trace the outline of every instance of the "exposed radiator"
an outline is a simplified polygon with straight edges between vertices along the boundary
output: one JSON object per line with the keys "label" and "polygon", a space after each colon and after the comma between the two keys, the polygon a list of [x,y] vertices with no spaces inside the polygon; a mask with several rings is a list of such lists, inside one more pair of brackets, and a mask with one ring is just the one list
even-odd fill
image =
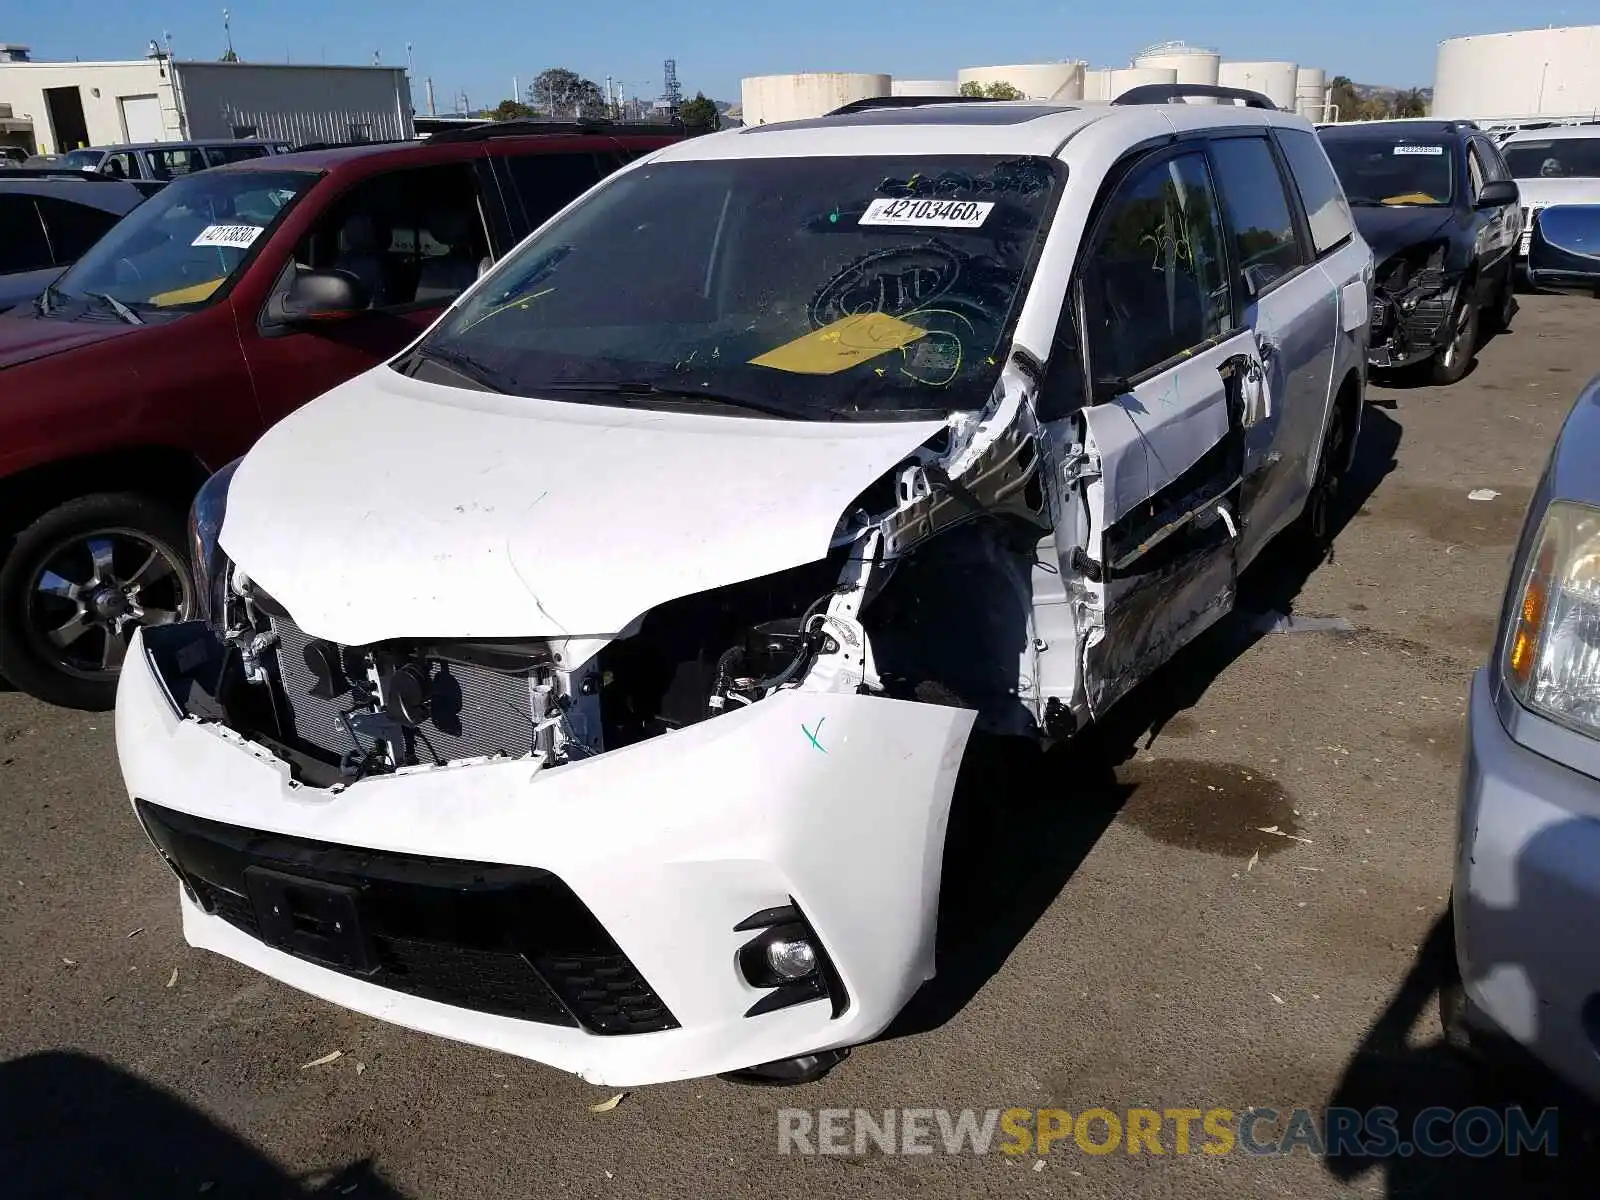
{"label": "exposed radiator", "polygon": [[[422,723],[416,751],[418,761],[446,761],[497,754],[520,756],[531,752],[534,725],[530,677],[473,666],[435,662],[431,667],[435,696],[431,718]],[[340,717],[354,706],[350,693],[327,699],[311,694],[318,678],[306,663],[305,648],[312,639],[290,620],[273,617],[272,626],[278,635],[278,663],[299,739],[339,757],[355,748]]]}

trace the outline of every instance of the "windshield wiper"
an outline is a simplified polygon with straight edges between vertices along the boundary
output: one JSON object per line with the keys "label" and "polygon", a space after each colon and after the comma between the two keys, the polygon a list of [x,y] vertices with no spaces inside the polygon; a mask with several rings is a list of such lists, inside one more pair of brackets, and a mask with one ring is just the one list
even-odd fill
{"label": "windshield wiper", "polygon": [[128,324],[141,325],[145,323],[128,305],[110,293],[87,292],[89,297],[100,301],[110,307],[116,314],[120,318]]}
{"label": "windshield wiper", "polygon": [[800,415],[795,408],[706,389],[687,387],[662,387],[647,381],[611,380],[562,380],[562,381],[529,386],[529,390],[536,393],[569,391],[632,396],[655,399],[680,399],[704,401],[733,408],[743,409],[785,419],[799,419]]}
{"label": "windshield wiper", "polygon": [[489,369],[472,357],[461,352],[426,345],[414,351],[411,362],[404,373],[414,378],[417,368],[424,362],[431,361],[439,364],[482,390],[504,395],[506,390]]}

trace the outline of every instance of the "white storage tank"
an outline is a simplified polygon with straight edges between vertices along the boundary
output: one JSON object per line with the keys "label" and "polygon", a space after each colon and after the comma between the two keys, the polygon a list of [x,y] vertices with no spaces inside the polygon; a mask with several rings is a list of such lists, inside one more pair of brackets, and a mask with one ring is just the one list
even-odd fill
{"label": "white storage tank", "polygon": [[1074,101],[1082,98],[1085,63],[1081,60],[978,67],[960,69],[959,84],[975,83],[985,86],[1000,82],[1008,83],[1019,90],[1026,99],[1040,101]]}
{"label": "white storage tank", "polygon": [[1279,108],[1291,111],[1295,108],[1298,66],[1294,63],[1282,61],[1224,61],[1219,68],[1219,83],[1225,86],[1241,88],[1264,94]]}
{"label": "white storage tank", "polygon": [[891,96],[959,96],[959,83],[955,80],[927,80],[894,78],[891,83]]}
{"label": "white storage tank", "polygon": [[1321,68],[1301,67],[1296,72],[1295,93],[1295,110],[1301,115],[1313,120],[1324,120],[1327,87],[1325,71]]}
{"label": "white storage tank", "polygon": [[1111,69],[1108,74],[1108,99],[1113,101],[1132,88],[1152,84],[1171,84],[1177,82],[1176,72],[1173,68],[1137,67]]}
{"label": "white storage tank", "polygon": [[1110,78],[1113,70],[1106,68],[1089,68],[1084,71],[1082,98],[1088,101],[1108,101],[1112,98],[1110,92]]}
{"label": "white storage tank", "polygon": [[1136,68],[1171,69],[1174,73],[1174,82],[1186,84],[1216,85],[1219,80],[1220,55],[1215,51],[1207,48],[1191,46],[1181,41],[1171,41],[1144,48],[1131,64]]}
{"label": "white storage tank", "polygon": [[1552,116],[1591,115],[1600,110],[1600,25],[1551,28],[1452,38],[1439,43],[1431,115],[1443,118],[1491,119],[1545,115]]}
{"label": "white storage tank", "polygon": [[817,117],[856,100],[890,95],[891,78],[887,74],[823,72],[747,77],[741,81],[741,98],[745,124],[750,126]]}

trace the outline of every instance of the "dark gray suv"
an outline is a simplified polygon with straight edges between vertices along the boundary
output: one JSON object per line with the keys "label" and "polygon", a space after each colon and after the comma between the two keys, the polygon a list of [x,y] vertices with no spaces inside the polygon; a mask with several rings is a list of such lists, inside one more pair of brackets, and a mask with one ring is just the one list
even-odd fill
{"label": "dark gray suv", "polygon": [[145,197],[133,184],[95,177],[78,178],[72,174],[36,175],[7,171],[0,175],[0,229],[6,232],[0,240],[0,312],[33,299],[68,266]]}

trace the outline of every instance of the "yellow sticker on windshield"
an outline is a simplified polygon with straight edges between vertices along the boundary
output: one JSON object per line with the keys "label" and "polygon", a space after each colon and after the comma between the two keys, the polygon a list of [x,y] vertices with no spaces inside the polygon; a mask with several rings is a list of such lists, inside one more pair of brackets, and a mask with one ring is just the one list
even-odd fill
{"label": "yellow sticker on windshield", "polygon": [[195,303],[206,300],[225,280],[219,278],[153,295],[149,302],[158,307]]}
{"label": "yellow sticker on windshield", "polygon": [[1383,198],[1382,203],[1386,205],[1421,204],[1431,205],[1442,203],[1434,197],[1424,193],[1418,192]]}
{"label": "yellow sticker on windshield", "polygon": [[828,375],[841,372],[883,354],[899,349],[924,336],[927,331],[881,312],[872,312],[844,317],[750,360],[751,364],[799,374]]}

